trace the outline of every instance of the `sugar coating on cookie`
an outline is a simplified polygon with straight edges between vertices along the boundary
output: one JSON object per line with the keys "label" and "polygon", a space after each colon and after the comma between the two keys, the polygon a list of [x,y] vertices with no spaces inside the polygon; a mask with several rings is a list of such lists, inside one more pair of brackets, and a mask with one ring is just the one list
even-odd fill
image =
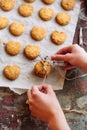
{"label": "sugar coating on cookie", "polygon": [[44,28],[40,27],[33,27],[31,31],[31,35],[34,40],[39,41],[43,39],[46,35],[46,30]]}
{"label": "sugar coating on cookie", "polygon": [[10,11],[11,10],[14,8],[14,4],[15,4],[14,0],[1,0],[0,2],[0,6],[2,10],[6,11]]}
{"label": "sugar coating on cookie", "polygon": [[26,57],[32,60],[36,58],[37,58],[40,53],[40,47],[36,45],[27,45],[24,50],[24,55],[25,53]]}
{"label": "sugar coating on cookie", "polygon": [[66,13],[58,13],[56,17],[56,20],[58,24],[63,25],[63,26],[68,24],[70,22],[71,18],[70,14]]}
{"label": "sugar coating on cookie", "polygon": [[46,4],[50,4],[54,3],[55,0],[41,0]]}
{"label": "sugar coating on cookie", "polygon": [[9,29],[11,34],[15,35],[13,36],[18,36],[22,34],[23,33],[25,29],[25,25],[22,23],[17,22],[13,22],[10,26]]}
{"label": "sugar coating on cookie", "polygon": [[68,10],[72,10],[75,6],[75,2],[76,4],[75,0],[62,0],[61,3],[61,7],[62,5],[63,9]]}
{"label": "sugar coating on cookie", "polygon": [[6,78],[10,80],[14,80],[18,78],[20,74],[20,67],[16,65],[10,66],[12,65],[8,65],[4,68],[3,72]]}
{"label": "sugar coating on cookie", "polygon": [[40,61],[39,61],[35,64],[34,69],[34,71],[35,75],[36,75],[42,78],[47,77],[50,73],[52,68],[50,62],[46,60],[42,60]]}
{"label": "sugar coating on cookie", "polygon": [[32,15],[34,9],[33,6],[32,6],[24,3],[20,5],[18,9],[19,14],[23,16],[23,17],[27,17]]}
{"label": "sugar coating on cookie", "polygon": [[65,32],[61,32],[56,31],[52,32],[51,36],[52,42],[56,44],[57,45],[59,45],[65,42],[66,38],[66,33]]}
{"label": "sugar coating on cookie", "polygon": [[6,44],[5,49],[8,54],[12,56],[14,56],[18,54],[19,53],[20,53],[22,46],[19,42],[12,41],[8,41]]}
{"label": "sugar coating on cookie", "polygon": [[9,22],[8,18],[0,16],[0,29],[2,29],[6,27],[7,27],[7,26]]}
{"label": "sugar coating on cookie", "polygon": [[27,2],[34,2],[36,0],[24,0]]}
{"label": "sugar coating on cookie", "polygon": [[44,7],[40,9],[39,14],[40,18],[46,21],[50,20],[54,15],[54,13],[53,9]]}

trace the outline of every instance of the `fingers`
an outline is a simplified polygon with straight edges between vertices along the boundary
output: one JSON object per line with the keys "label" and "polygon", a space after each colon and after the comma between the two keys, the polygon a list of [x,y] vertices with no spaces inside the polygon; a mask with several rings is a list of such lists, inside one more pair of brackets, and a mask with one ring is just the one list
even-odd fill
{"label": "fingers", "polygon": [[65,57],[67,56],[63,55],[54,55],[50,58],[53,60],[61,61],[65,61]]}
{"label": "fingers", "polygon": [[51,85],[41,85],[39,86],[33,86],[31,90],[28,90],[27,94],[29,99],[33,96],[37,96],[43,93],[44,94],[52,93],[53,90]]}
{"label": "fingers", "polygon": [[61,61],[69,62],[70,57],[71,59],[71,55],[72,54],[68,53],[64,55],[60,54],[56,54],[51,57],[52,60]]}
{"label": "fingers", "polygon": [[50,85],[42,85],[40,86],[41,92],[43,89],[46,93],[46,94],[53,91],[52,86]]}
{"label": "fingers", "polygon": [[72,49],[72,45],[65,47],[59,50],[56,54],[62,54],[71,53]]}

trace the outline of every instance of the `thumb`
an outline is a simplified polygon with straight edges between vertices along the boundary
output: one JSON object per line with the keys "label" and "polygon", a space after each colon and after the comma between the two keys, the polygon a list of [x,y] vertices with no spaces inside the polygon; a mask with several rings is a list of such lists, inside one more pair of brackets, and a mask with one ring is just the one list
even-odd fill
{"label": "thumb", "polygon": [[56,54],[50,57],[52,58],[50,59],[60,61],[65,61],[66,55],[57,54],[56,56]]}

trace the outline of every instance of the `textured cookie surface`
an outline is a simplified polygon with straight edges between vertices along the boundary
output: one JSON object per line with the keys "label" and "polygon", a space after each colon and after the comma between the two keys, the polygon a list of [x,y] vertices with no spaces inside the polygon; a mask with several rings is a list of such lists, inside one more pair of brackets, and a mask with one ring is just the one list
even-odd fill
{"label": "textured cookie surface", "polygon": [[18,42],[10,41],[6,43],[5,49],[8,54],[13,56],[18,54],[21,50],[22,47],[20,43]]}
{"label": "textured cookie surface", "polygon": [[72,10],[75,6],[75,0],[62,0],[61,3],[61,7],[62,5],[63,9],[68,10]]}
{"label": "textured cookie surface", "polygon": [[51,19],[53,17],[54,13],[53,9],[44,7],[40,9],[39,14],[40,18],[46,21]]}
{"label": "textured cookie surface", "polygon": [[42,61],[39,61],[35,64],[34,69],[34,73],[38,76],[42,78],[46,77],[50,74],[51,70],[51,65],[49,61],[45,60],[40,60]]}
{"label": "textured cookie surface", "polygon": [[24,50],[24,52],[27,58],[31,59],[32,60],[36,58],[40,53],[40,47],[36,45],[27,45]]}
{"label": "textured cookie surface", "polygon": [[71,18],[71,16],[67,13],[58,13],[56,17],[56,20],[58,24],[62,25],[66,25],[70,22]]}
{"label": "textured cookie surface", "polygon": [[46,4],[51,4],[56,0],[41,0]]}
{"label": "textured cookie surface", "polygon": [[1,10],[2,9],[5,11],[9,11],[14,8],[14,0],[1,0],[0,3]]}
{"label": "textured cookie surface", "polygon": [[43,39],[46,35],[46,30],[44,28],[40,27],[33,27],[31,31],[31,35],[33,39],[38,41]]}
{"label": "textured cookie surface", "polygon": [[21,35],[24,31],[25,27],[24,24],[18,22],[14,22],[10,25],[9,29],[11,33],[12,34],[16,36],[17,36]]}
{"label": "textured cookie surface", "polygon": [[3,72],[6,78],[11,79],[9,80],[14,80],[18,78],[20,74],[20,67],[16,65],[12,66],[8,65],[4,68]]}
{"label": "textured cookie surface", "polygon": [[25,17],[31,16],[33,11],[33,6],[23,3],[24,4],[21,4],[18,10],[19,14]]}
{"label": "textured cookie surface", "polygon": [[36,0],[24,0],[27,2],[34,2]]}
{"label": "textured cookie surface", "polygon": [[66,33],[65,32],[61,32],[55,31],[51,34],[51,38],[54,44],[55,43],[57,45],[59,45],[65,42],[66,38]]}
{"label": "textured cookie surface", "polygon": [[7,26],[9,22],[8,18],[0,16],[0,29],[2,29],[6,27],[7,27]]}

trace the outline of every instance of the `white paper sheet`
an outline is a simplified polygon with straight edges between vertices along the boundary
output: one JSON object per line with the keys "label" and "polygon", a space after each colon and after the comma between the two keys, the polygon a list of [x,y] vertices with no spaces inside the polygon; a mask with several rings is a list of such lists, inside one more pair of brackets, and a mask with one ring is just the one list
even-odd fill
{"label": "white paper sheet", "polygon": [[[28,89],[32,87],[34,85],[41,84],[43,83],[43,79],[36,76],[32,73],[33,68],[35,63],[40,59],[39,57],[36,59],[32,61],[27,59],[24,55],[23,52],[24,47],[29,44],[39,45],[41,49],[41,57],[50,56],[56,52],[56,51],[65,46],[73,44],[72,43],[73,39],[77,22],[80,8],[80,1],[78,0],[76,2],[75,8],[74,9],[70,11],[66,11],[61,7],[60,2],[62,0],[57,0],[51,5],[45,5],[41,0],[37,0],[29,5],[31,5],[34,7],[34,11],[32,15],[33,16],[27,17],[25,18],[19,15],[18,10],[19,5],[25,1],[21,0],[15,0],[15,5],[14,9],[8,12],[2,11],[0,8],[0,16],[7,17],[9,20],[9,25],[13,22],[17,21],[25,24],[25,32],[20,36],[16,37],[10,34],[9,31],[9,26],[6,28],[2,30],[0,30],[0,39],[2,39],[3,43],[5,43],[9,41],[10,40],[19,41],[22,45],[22,49],[21,53],[16,56],[10,56],[5,52],[4,48],[4,44],[1,44],[0,45],[0,86],[5,86],[10,87],[10,88],[18,93],[16,90],[19,88],[21,88],[17,90],[20,91],[20,93],[23,93],[23,91],[21,92],[21,89]],[[21,73],[19,77],[19,78],[14,81],[11,81],[5,78],[3,74],[3,68],[7,65],[15,65],[13,64],[19,65],[21,69]],[[62,78],[57,69],[55,70],[53,70],[51,74],[48,77],[45,82],[52,85],[54,90],[63,89],[64,79],[65,78]],[[61,45],[58,46],[52,43],[50,39],[50,36],[51,34],[54,30],[63,31],[67,34],[67,39],[65,43]],[[43,27],[47,30],[47,34],[45,38],[41,41],[35,41],[31,38],[30,33],[31,30],[33,26],[36,26]],[[39,16],[38,13],[41,7],[45,7],[43,6],[51,8],[54,10],[55,14],[53,18],[49,21],[42,21]],[[56,23],[55,18],[58,12],[66,12],[70,14],[71,15],[71,19],[70,23],[66,26],[61,26]],[[64,74],[65,76],[65,71]]]}

